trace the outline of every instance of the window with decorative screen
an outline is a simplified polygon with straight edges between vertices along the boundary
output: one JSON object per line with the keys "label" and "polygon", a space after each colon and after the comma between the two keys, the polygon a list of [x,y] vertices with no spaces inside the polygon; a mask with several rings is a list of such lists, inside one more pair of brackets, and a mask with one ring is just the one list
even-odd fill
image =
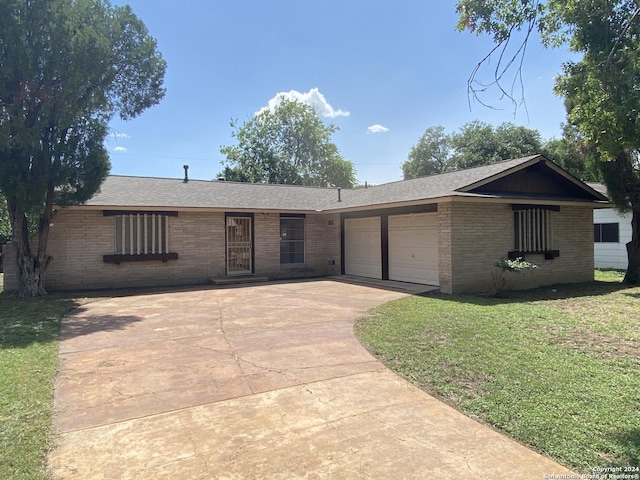
{"label": "window with decorative screen", "polygon": [[554,211],[547,208],[533,208],[519,208],[514,210],[514,248],[515,252],[528,253],[545,253],[553,250],[553,238],[554,234],[553,227],[553,223]]}
{"label": "window with decorative screen", "polygon": [[160,214],[123,214],[115,216],[115,254],[122,255],[132,255],[165,254],[169,252],[169,233],[168,235],[169,223],[168,216]]}

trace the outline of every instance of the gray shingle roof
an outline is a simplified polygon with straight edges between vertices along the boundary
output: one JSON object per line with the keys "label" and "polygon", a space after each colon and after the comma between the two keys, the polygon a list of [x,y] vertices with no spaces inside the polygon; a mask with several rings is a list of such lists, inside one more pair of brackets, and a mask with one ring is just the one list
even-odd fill
{"label": "gray shingle roof", "polygon": [[350,190],[342,193],[342,203],[336,208],[347,208],[401,202],[407,202],[432,199],[449,196],[479,196],[462,192],[460,190],[483,180],[519,167],[539,157],[539,155],[504,161],[489,165],[429,176],[389,183],[371,187],[367,189]]}
{"label": "gray shingle roof", "polygon": [[449,196],[479,196],[463,192],[465,188],[487,179],[521,169],[543,157],[536,155],[458,171],[362,188],[341,190],[341,202],[338,202],[337,189],[280,185],[239,183],[234,182],[191,180],[185,183],[182,179],[116,176],[109,176],[102,186],[100,192],[85,204],[107,208],[204,208],[232,210],[329,211],[426,200]]}
{"label": "gray shingle roof", "polygon": [[190,180],[186,182],[180,179],[116,176],[109,176],[102,185],[99,193],[89,200],[85,205],[115,208],[115,207],[198,208],[288,210],[312,211],[329,202],[329,197],[337,197],[337,191],[330,189],[282,185],[254,184],[219,181]]}
{"label": "gray shingle roof", "polygon": [[586,184],[603,195],[608,196],[607,188],[604,184],[595,182],[585,182]]}

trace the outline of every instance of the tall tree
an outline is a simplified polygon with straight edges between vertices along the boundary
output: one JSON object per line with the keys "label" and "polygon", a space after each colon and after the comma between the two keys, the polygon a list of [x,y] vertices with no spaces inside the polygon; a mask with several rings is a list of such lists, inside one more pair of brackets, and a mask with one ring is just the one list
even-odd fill
{"label": "tall tree", "polygon": [[407,159],[402,165],[403,175],[405,179],[415,178],[421,176],[431,175],[444,172],[451,169],[450,161],[451,157],[451,136],[446,134],[443,126],[435,126],[433,127],[428,127],[418,141],[416,145],[412,146]]}
{"label": "tall tree", "polygon": [[494,163],[504,160],[541,153],[542,149],[542,143],[540,134],[537,130],[515,125],[511,123],[504,123],[495,128],[491,125],[480,121],[474,120],[464,125],[457,131],[449,135],[445,134],[443,126],[428,127],[416,145],[412,147],[407,160],[402,166],[405,179]]}
{"label": "tall tree", "polygon": [[542,145],[540,134],[537,130],[515,125],[507,122],[500,125],[494,129],[491,125],[476,120],[466,124],[453,137],[452,141],[455,151],[452,161],[454,162],[457,168],[466,168],[494,163],[501,161],[541,153]]}
{"label": "tall tree", "polygon": [[563,135],[560,139],[554,138],[546,142],[543,147],[542,152],[546,157],[553,161],[578,178],[584,181],[595,182],[602,182],[602,176],[597,166],[599,156],[597,151],[593,145],[589,145],[585,140],[584,137],[574,125],[568,123],[563,125]]}
{"label": "tall tree", "polygon": [[297,101],[284,99],[272,110],[264,110],[240,126],[235,120],[231,122],[232,134],[237,140],[237,145],[221,147],[221,153],[226,155],[225,168],[221,175],[229,179],[259,183],[270,183],[323,186],[353,187],[355,183],[355,171],[352,163],[342,158],[336,145],[331,142],[331,135],[339,129],[333,124],[325,125],[316,110],[312,107]]}
{"label": "tall tree", "polygon": [[[510,43],[521,42],[515,56],[500,55],[495,80],[500,86],[505,73],[513,65],[521,65],[531,33],[537,29],[545,46],[565,45],[582,58],[564,63],[562,75],[557,78],[555,92],[564,96],[569,121],[578,127],[587,143],[595,145],[600,159],[598,164],[611,199],[619,210],[632,212],[632,239],[627,245],[629,264],[625,278],[626,283],[640,284],[640,110],[640,16],[640,5],[634,0],[562,0],[506,2],[502,0],[459,0],[457,7],[460,17],[458,28],[492,35],[498,51],[504,53]],[[521,75],[518,67],[514,75]]]}
{"label": "tall tree", "polygon": [[11,241],[11,224],[10,224],[7,206],[5,198],[0,194],[0,255],[2,252],[2,247]]}
{"label": "tall tree", "polygon": [[[135,117],[147,108],[159,102],[164,95],[162,84],[166,66],[144,24],[136,17],[128,6],[112,7],[107,0],[3,0],[0,4],[0,153],[0,193],[6,197],[17,256],[20,296],[35,296],[45,294],[45,272],[53,258],[47,254],[47,242],[54,204],[63,206],[84,201],[96,192],[110,169],[109,160],[103,144],[107,131],[107,122],[117,113],[124,120]],[[37,248],[31,245],[29,223],[37,223]]]}

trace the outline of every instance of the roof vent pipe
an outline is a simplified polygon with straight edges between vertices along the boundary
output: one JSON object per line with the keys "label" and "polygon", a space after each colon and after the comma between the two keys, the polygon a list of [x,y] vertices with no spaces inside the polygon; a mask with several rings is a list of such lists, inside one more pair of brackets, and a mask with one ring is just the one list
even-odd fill
{"label": "roof vent pipe", "polygon": [[368,185],[367,181],[365,181],[364,188],[367,189],[368,187]]}
{"label": "roof vent pipe", "polygon": [[338,196],[338,202],[339,202],[343,201],[341,199],[341,188],[337,188]]}
{"label": "roof vent pipe", "polygon": [[184,171],[184,183],[187,183],[189,181],[188,174],[189,165],[183,165]]}

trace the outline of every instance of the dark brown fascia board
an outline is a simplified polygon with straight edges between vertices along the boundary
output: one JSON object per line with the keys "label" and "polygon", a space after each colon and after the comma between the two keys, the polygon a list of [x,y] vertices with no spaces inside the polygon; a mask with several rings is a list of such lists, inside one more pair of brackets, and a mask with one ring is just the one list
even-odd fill
{"label": "dark brown fascia board", "polygon": [[519,171],[538,163],[543,163],[554,171],[584,190],[591,194],[599,200],[608,202],[610,200],[607,197],[577,178],[548,159],[543,155],[538,155],[526,162],[474,183],[459,189],[456,191],[463,192],[467,192]]}
{"label": "dark brown fascia board", "polygon": [[138,215],[148,214],[163,215],[177,217],[178,215],[178,211],[166,211],[144,210],[103,210],[103,216],[131,215]]}

